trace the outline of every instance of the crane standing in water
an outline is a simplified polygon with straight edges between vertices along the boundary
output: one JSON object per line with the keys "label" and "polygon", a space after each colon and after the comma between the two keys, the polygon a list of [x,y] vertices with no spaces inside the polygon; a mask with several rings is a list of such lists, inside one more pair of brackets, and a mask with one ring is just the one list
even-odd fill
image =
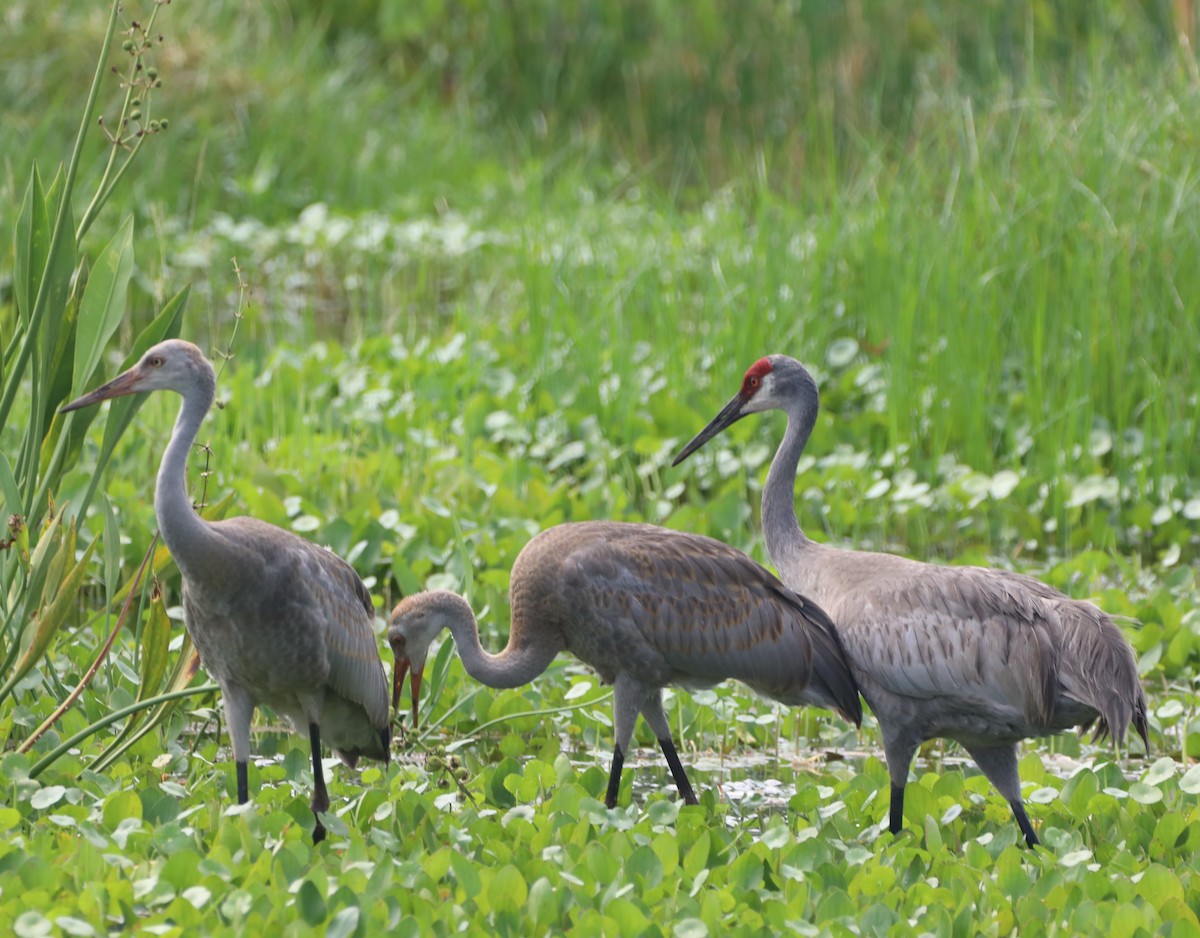
{"label": "crane standing in water", "polygon": [[1074,600],[1033,577],[981,567],[932,565],[889,554],[838,549],[811,541],[800,528],[795,512],[794,489],[798,463],[815,423],[820,401],[815,381],[799,361],[773,354],[751,365],[735,398],[676,456],[675,465],[746,414],[778,409],[787,413],[787,429],[770,467],[762,497],[762,522],[768,550],[784,581],[825,608],[836,623],[863,695],[880,724],[891,783],[890,830],[897,834],[902,826],[904,791],[911,760],[922,741],[940,736],[959,742],[1007,800],[1029,846],[1039,843],[1022,802],[1015,746],[1023,738],[1053,734],[1096,721],[1098,738],[1110,734],[1119,746],[1130,723],[1149,751],[1146,698],[1139,682],[1133,648],[1111,619],[1092,603]]}
{"label": "crane standing in water", "polygon": [[559,651],[568,651],[597,670],[603,681],[614,686],[615,745],[605,804],[616,805],[622,769],[639,712],[656,736],[684,802],[698,803],[678,754],[662,707],[661,689],[669,684],[703,689],[731,677],[784,704],[829,707],[857,726],[861,721],[861,703],[837,633],[825,614],[740,551],[712,539],[644,524],[599,521],[562,524],[539,533],[520,553],[511,572],[511,627],[507,648],[494,656],[481,649],[475,616],[464,598],[447,591],[433,591],[404,598],[392,613],[388,636],[395,655],[394,702],[397,706],[405,673],[412,672],[411,701],[415,726],[421,677],[431,639],[449,628],[468,674],[491,688],[511,688],[527,683],[544,671]]}
{"label": "crane standing in water", "polygon": [[389,760],[390,735],[386,678],[373,631],[374,610],[370,596],[354,569],[327,550],[278,527],[245,516],[209,523],[195,513],[185,491],[186,458],[215,396],[214,369],[196,346],[181,340],[168,340],[150,348],[136,365],[113,380],[63,407],[64,413],[123,395],[161,390],[175,390],[183,399],[174,431],[161,461],[153,500],[160,532],[182,574],[184,621],[204,665],[221,688],[235,762],[239,803],[247,802],[250,723],[255,706],[262,703],[288,718],[298,733],[307,728],[311,745],[314,780],[314,845],[326,835],[319,815],[330,807],[321,759],[321,733],[342,761],[353,767],[359,757]]}

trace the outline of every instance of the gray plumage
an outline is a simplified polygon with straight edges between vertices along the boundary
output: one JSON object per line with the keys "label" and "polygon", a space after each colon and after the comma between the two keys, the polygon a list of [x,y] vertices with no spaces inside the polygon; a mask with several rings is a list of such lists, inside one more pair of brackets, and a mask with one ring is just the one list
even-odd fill
{"label": "gray plumage", "polygon": [[825,608],[837,625],[863,695],[879,721],[892,784],[890,826],[894,833],[901,828],[904,789],[911,760],[922,741],[941,736],[960,742],[1010,804],[1028,844],[1039,842],[1022,804],[1017,765],[1016,742],[1095,723],[1097,738],[1111,735],[1119,746],[1131,723],[1148,749],[1147,710],[1132,648],[1112,620],[1092,603],[1074,600],[1032,577],[989,568],[933,565],[887,554],[836,549],[807,539],[795,515],[794,486],[798,462],[815,423],[819,402],[816,383],[798,361],[774,354],[755,363],[746,373],[740,393],[675,458],[677,464],[722,430],[749,413],[778,409],[788,414],[787,429],[769,471],[762,499],[762,519],[768,550],[784,581]]}
{"label": "gray plumage", "polygon": [[862,720],[858,693],[837,634],[826,614],[741,552],[712,539],[643,524],[608,522],[562,524],[538,534],[520,553],[511,572],[511,627],[507,647],[495,656],[481,650],[475,618],[463,598],[442,590],[405,598],[393,612],[388,634],[398,661],[393,693],[397,702],[404,674],[411,668],[414,677],[413,718],[415,723],[420,677],[430,642],[444,628],[450,629],[468,674],[490,687],[518,687],[542,673],[559,651],[568,651],[596,669],[603,681],[614,685],[615,748],[607,802],[615,805],[623,761],[639,712],[657,736],[682,796],[691,804],[696,800],[675,750],[661,702],[661,688],[669,684],[703,689],[731,677],[786,705],[812,704],[832,709],[857,725]]}
{"label": "gray plumage", "polygon": [[332,553],[278,527],[246,516],[210,523],[195,514],[185,489],[186,458],[215,394],[215,373],[196,345],[170,339],[151,348],[131,370],[62,408],[65,412],[123,395],[162,389],[178,392],[183,399],[175,429],[160,464],[155,493],[155,508],[160,532],[182,574],[184,621],[205,666],[221,688],[236,766],[239,803],[248,800],[249,730],[255,705],[265,704],[289,719],[298,733],[307,729],[313,750],[315,843],[325,836],[319,815],[329,804],[320,757],[321,735],[343,761],[352,767],[360,756],[387,761],[391,745],[386,680],[373,629],[374,611],[369,594],[353,568]]}

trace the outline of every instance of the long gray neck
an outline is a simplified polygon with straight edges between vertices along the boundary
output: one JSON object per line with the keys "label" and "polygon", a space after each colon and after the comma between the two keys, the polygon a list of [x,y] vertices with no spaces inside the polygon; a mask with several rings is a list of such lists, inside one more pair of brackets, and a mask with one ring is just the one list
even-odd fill
{"label": "long gray neck", "polygon": [[173,557],[185,575],[203,563],[212,537],[207,525],[193,510],[186,488],[186,474],[187,458],[202,422],[213,401],[215,386],[199,384],[183,395],[183,400],[170,441],[164,453],[157,476],[154,503],[160,532]]}
{"label": "long gray neck", "polygon": [[469,618],[456,616],[451,622],[450,628],[465,669],[471,677],[489,687],[500,689],[512,688],[526,684],[545,671],[561,647],[534,642],[514,643],[515,629],[505,649],[494,655],[483,650],[480,644],[476,620],[472,614]]}
{"label": "long gray neck", "polygon": [[799,525],[795,509],[795,480],[799,461],[814,426],[819,404],[815,385],[807,386],[787,411],[788,419],[786,431],[771,464],[762,496],[762,521],[768,552],[790,586],[797,589],[795,581],[803,575],[798,571],[807,565],[792,560],[820,546],[808,539]]}

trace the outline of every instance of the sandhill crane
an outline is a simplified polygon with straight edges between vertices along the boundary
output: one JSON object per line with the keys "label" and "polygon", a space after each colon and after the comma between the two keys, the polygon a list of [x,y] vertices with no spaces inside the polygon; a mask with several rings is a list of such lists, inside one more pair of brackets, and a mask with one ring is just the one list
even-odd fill
{"label": "sandhill crane", "polygon": [[307,727],[311,745],[314,780],[314,845],[325,837],[320,815],[330,807],[321,760],[321,733],[342,761],[353,768],[360,756],[387,761],[391,750],[386,678],[372,626],[375,614],[369,593],[353,568],[327,550],[278,527],[244,516],[211,523],[199,518],[188,499],[185,482],[186,456],[215,397],[214,369],[195,345],[181,340],[167,340],[149,349],[136,365],[113,380],[63,407],[64,413],[122,395],[169,389],[182,396],[182,405],[158,472],[154,503],[160,532],[182,574],[184,621],[205,666],[221,687],[235,761],[239,804],[248,801],[249,736],[252,713],[260,702],[289,719],[298,733]]}
{"label": "sandhill crane", "polygon": [[738,550],[708,538],[644,524],[613,522],[564,523],[539,533],[521,551],[510,574],[511,626],[507,647],[496,656],[481,650],[476,620],[466,600],[449,591],[433,591],[406,597],[394,609],[387,634],[396,658],[393,704],[397,706],[404,677],[411,667],[413,723],[417,718],[420,679],[431,639],[449,628],[468,674],[491,688],[519,687],[543,672],[558,652],[566,650],[596,669],[603,681],[614,685],[615,744],[606,800],[608,808],[616,805],[622,769],[639,712],[654,731],[683,801],[698,803],[677,753],[661,701],[661,689],[668,684],[704,689],[731,677],[784,704],[825,706],[859,726],[862,707],[836,631],[820,608],[786,588],[777,578]]}
{"label": "sandhill crane", "polygon": [[1097,722],[1096,737],[1111,735],[1119,746],[1131,721],[1149,751],[1146,700],[1139,682],[1133,650],[1113,621],[1092,603],[1074,600],[1030,576],[980,567],[934,565],[887,554],[838,549],[809,540],[799,526],[793,502],[797,464],[815,424],[819,403],[816,383],[799,361],[773,354],[751,365],[735,398],[676,456],[675,465],[746,414],[776,409],[787,413],[787,430],[772,462],[762,496],[762,523],[769,553],[787,585],[819,602],[836,622],[863,695],[880,724],[891,783],[890,830],[897,834],[902,826],[904,792],[909,766],[920,743],[939,736],[959,742],[1008,801],[1028,845],[1039,843],[1022,803],[1016,751],[1018,741]]}

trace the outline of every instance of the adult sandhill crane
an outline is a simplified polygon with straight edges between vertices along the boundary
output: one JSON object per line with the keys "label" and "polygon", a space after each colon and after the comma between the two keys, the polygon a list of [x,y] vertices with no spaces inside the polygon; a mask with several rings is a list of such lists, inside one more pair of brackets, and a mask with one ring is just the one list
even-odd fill
{"label": "adult sandhill crane", "polygon": [[943,737],[959,742],[1008,801],[1028,845],[1039,843],[1022,801],[1015,746],[1023,738],[1048,735],[1097,721],[1096,737],[1111,735],[1119,746],[1131,721],[1149,751],[1146,703],[1131,646],[1109,617],[1091,603],[1073,600],[1032,577],[980,567],[932,565],[889,554],[838,549],[811,541],[800,529],[794,508],[794,487],[798,462],[815,424],[819,403],[816,383],[799,361],[773,354],[751,365],[736,396],[675,458],[675,465],[746,414],[776,409],[787,413],[787,430],[772,462],[762,496],[762,521],[769,554],[787,585],[821,603],[836,623],[863,694],[880,725],[891,782],[890,829],[895,834],[902,828],[904,788],[916,748],[928,738]]}
{"label": "adult sandhill crane", "polygon": [[432,591],[404,598],[394,609],[387,634],[396,658],[393,704],[397,706],[405,673],[412,669],[412,720],[416,723],[421,673],[432,638],[449,628],[468,674],[489,687],[508,688],[526,684],[544,671],[558,652],[566,650],[594,668],[614,689],[615,742],[606,803],[611,809],[616,803],[623,764],[639,712],[656,735],[683,801],[698,803],[678,754],[662,707],[661,689],[668,684],[704,689],[731,677],[774,699],[789,705],[813,704],[831,709],[859,726],[862,706],[836,630],[823,612],[741,552],[715,540],[645,524],[609,522],[559,524],[536,535],[520,553],[510,574],[511,626],[507,647],[495,656],[481,649],[475,616],[465,599],[449,591]]}
{"label": "adult sandhill crane", "polygon": [[321,760],[321,733],[342,761],[353,768],[360,756],[387,761],[391,748],[386,678],[372,626],[375,614],[369,593],[352,567],[327,550],[277,527],[246,516],[210,523],[196,515],[185,491],[186,458],[215,395],[214,369],[194,344],[170,339],[150,348],[133,368],[62,408],[66,412],[119,396],[168,389],[182,396],[182,405],[158,472],[154,504],[160,532],[182,574],[184,621],[205,666],[221,688],[235,761],[239,804],[248,801],[249,724],[256,705],[265,704],[288,718],[298,733],[307,727],[311,745],[314,780],[314,845],[326,835],[319,815],[330,807]]}

